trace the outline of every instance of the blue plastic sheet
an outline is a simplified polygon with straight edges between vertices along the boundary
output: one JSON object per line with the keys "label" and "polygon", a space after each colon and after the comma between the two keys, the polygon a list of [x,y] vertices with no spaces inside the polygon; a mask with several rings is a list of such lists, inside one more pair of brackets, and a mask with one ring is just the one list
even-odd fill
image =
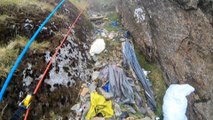
{"label": "blue plastic sheet", "polygon": [[102,70],[101,71],[99,75],[99,79],[107,79],[109,82],[109,92],[111,92],[116,100],[117,101],[121,103],[134,104],[135,102],[134,97],[134,93],[131,85],[130,84],[128,80],[128,78],[125,74],[123,70],[115,65],[108,65]]}
{"label": "blue plastic sheet", "polygon": [[146,95],[148,105],[152,110],[156,110],[156,103],[155,101],[153,92],[147,81],[147,79],[146,79],[142,69],[141,68],[139,63],[135,54],[135,52],[132,46],[129,42],[130,41],[127,41],[122,44],[123,50],[124,63],[125,65],[129,65],[133,70],[135,74],[136,75],[138,80],[139,80],[143,87],[145,92],[145,97]]}
{"label": "blue plastic sheet", "polygon": [[104,90],[107,92],[109,92],[109,83],[108,83],[104,86]]}
{"label": "blue plastic sheet", "polygon": [[118,22],[116,21],[112,21],[112,25],[113,27],[117,27],[118,26]]}

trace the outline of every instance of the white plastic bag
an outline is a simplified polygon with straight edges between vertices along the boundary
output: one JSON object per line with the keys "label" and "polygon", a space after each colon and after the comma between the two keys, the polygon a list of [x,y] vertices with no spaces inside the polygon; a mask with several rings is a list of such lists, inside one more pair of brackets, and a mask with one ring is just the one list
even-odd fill
{"label": "white plastic bag", "polygon": [[92,44],[89,52],[91,56],[94,56],[95,54],[99,54],[104,50],[106,45],[105,44],[104,39],[96,39]]}
{"label": "white plastic bag", "polygon": [[194,92],[195,89],[191,86],[189,84],[185,84],[181,85],[173,84],[174,85],[170,85],[166,92],[166,93],[163,100],[164,101],[163,106],[163,108],[164,120],[187,120],[187,118],[185,114],[186,113],[187,105],[187,100],[186,96],[187,96],[193,92]]}

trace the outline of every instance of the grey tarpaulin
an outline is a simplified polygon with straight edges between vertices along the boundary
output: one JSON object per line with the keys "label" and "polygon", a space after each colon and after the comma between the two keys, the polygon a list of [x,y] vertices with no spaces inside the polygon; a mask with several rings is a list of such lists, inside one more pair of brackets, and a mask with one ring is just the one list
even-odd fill
{"label": "grey tarpaulin", "polygon": [[116,65],[108,65],[102,70],[101,71],[99,75],[99,79],[107,79],[109,82],[109,92],[111,92],[116,100],[118,100],[118,102],[125,103],[133,104],[135,103],[134,98],[134,93],[132,88],[129,82],[128,83],[128,78],[125,74],[123,70],[123,69],[120,68],[115,66]]}
{"label": "grey tarpaulin", "polygon": [[135,52],[133,48],[129,42],[130,41],[127,41],[122,44],[123,49],[124,63],[125,64],[131,65],[130,66],[133,70],[134,71],[136,76],[137,76],[137,78],[141,83],[144,89],[146,98],[147,98],[147,102],[149,106],[152,110],[156,110],[156,103],[154,97],[153,92],[146,79],[144,74],[142,70],[135,54]]}

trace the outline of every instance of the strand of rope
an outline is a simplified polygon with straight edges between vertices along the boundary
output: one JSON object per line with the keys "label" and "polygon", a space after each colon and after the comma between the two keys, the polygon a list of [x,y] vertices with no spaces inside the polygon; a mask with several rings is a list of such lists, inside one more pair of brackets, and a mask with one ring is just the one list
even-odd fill
{"label": "strand of rope", "polygon": [[[55,52],[47,66],[43,74],[36,87],[33,94],[36,95],[45,77],[48,72],[48,71],[50,68],[53,62],[62,46],[65,42],[66,41],[68,36],[75,25],[79,19],[82,14],[83,14],[84,10],[81,10],[81,11],[78,16],[75,20],[74,22],[70,27],[68,31],[64,37],[62,41],[58,47],[57,48]],[[30,109],[28,108],[26,112],[26,114],[24,120],[27,120],[29,113]]]}

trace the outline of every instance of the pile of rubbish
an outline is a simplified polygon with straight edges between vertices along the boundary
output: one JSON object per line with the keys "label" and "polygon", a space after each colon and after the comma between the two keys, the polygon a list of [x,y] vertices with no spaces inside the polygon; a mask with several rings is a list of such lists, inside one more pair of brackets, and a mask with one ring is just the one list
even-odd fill
{"label": "pile of rubbish", "polygon": [[[129,120],[133,120],[137,118],[142,118],[146,116],[148,111],[149,117],[145,117],[151,119],[155,119],[154,113],[151,111],[156,108],[156,104],[153,96],[154,96],[149,83],[145,76],[143,69],[141,69],[134,53],[131,53],[135,56],[126,56],[130,52],[134,52],[132,45],[131,45],[128,40],[125,42],[123,42],[123,67],[117,64],[109,63],[102,67],[99,71],[95,71],[92,76],[92,80],[91,83],[83,84],[81,88],[80,98],[80,102],[73,106],[71,110],[75,111],[76,115],[76,119],[86,119],[90,120],[91,119],[95,120],[104,119],[118,119],[122,120],[125,119]],[[90,54],[94,56],[103,52],[105,48],[105,44],[103,44],[103,39],[98,39],[92,44]],[[148,103],[151,103],[150,106],[146,106],[146,109],[144,106],[145,103],[142,97],[142,92],[143,90],[147,98]],[[142,84],[142,86],[136,81],[138,79]],[[135,78],[130,74],[135,74],[136,78]],[[98,47],[97,43],[101,43]],[[145,89],[141,89],[143,85]],[[138,64],[139,66],[133,66]],[[130,72],[132,68],[132,73]],[[94,48],[99,47],[96,49]]]}
{"label": "pile of rubbish", "polygon": [[[142,69],[141,68],[134,53],[133,45],[130,44],[130,33],[127,31],[121,29],[116,31],[109,31],[105,29],[104,25],[110,25],[113,27],[119,27],[119,23],[116,21],[104,21],[103,20],[104,24],[95,24],[101,20],[105,19],[100,14],[99,16],[91,17],[91,21],[94,22],[96,29],[93,37],[94,41],[91,45],[90,51],[89,52],[95,62],[94,67],[94,71],[92,75],[91,80],[86,82],[82,84],[81,89],[79,94],[80,98],[79,102],[70,109],[76,114],[75,119],[78,120],[85,120],[83,119],[92,120],[103,120],[107,119],[116,120],[129,120],[142,119],[147,120],[156,119],[155,115],[153,111],[156,107],[156,105],[151,88],[151,85],[149,81],[146,77],[149,72]],[[129,56],[130,51],[133,56]],[[147,104],[145,99],[144,94],[147,99]]]}
{"label": "pile of rubbish", "polygon": [[[85,82],[82,86],[79,94],[80,98],[79,102],[70,109],[76,113],[75,120],[132,120],[138,119],[143,120],[159,120],[160,118],[153,113],[157,110],[154,94],[152,89],[152,85],[147,76],[150,72],[143,69],[140,65],[135,54],[134,47],[131,41],[131,36],[129,31],[112,31],[110,32],[105,29],[103,25],[99,24],[98,26],[96,23],[96,28],[95,32],[93,39],[95,40],[92,44],[89,52],[95,62],[92,76],[90,81]],[[163,110],[165,119],[168,120],[174,119],[175,120],[174,116],[178,115],[177,119],[178,118],[186,118],[185,114],[187,105],[187,101],[186,96],[193,92],[194,88],[188,85],[171,85],[167,91],[164,100]],[[97,16],[99,17],[91,18],[94,22],[104,18],[101,16]],[[112,27],[119,27],[116,21],[111,22]],[[183,112],[177,113],[171,110],[174,108]],[[178,101],[182,101],[181,105]]]}

